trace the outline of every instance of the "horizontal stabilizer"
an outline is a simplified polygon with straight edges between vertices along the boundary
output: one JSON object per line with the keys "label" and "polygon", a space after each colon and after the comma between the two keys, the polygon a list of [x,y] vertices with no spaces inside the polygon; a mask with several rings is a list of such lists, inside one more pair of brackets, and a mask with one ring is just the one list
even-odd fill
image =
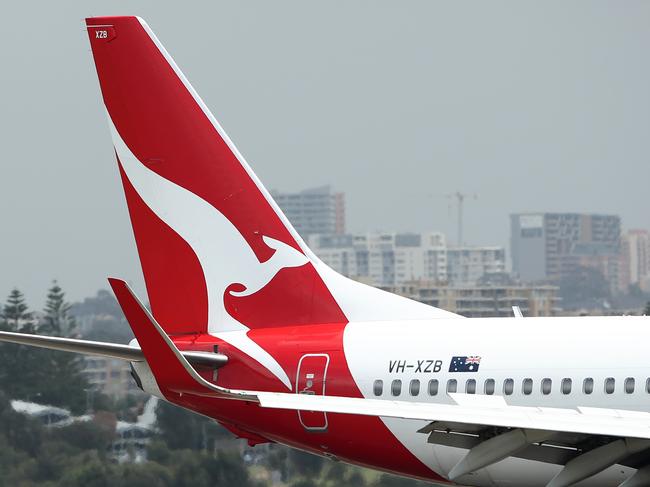
{"label": "horizontal stabilizer", "polygon": [[[0,332],[0,342],[4,342],[31,346],[49,349],[110,358],[135,362],[141,362],[145,360],[142,350],[138,347],[128,345],[105,342],[101,342],[59,337],[34,335],[30,334],[7,332]],[[223,354],[195,351],[180,352],[191,364],[212,367],[221,367],[227,363],[227,357]]]}

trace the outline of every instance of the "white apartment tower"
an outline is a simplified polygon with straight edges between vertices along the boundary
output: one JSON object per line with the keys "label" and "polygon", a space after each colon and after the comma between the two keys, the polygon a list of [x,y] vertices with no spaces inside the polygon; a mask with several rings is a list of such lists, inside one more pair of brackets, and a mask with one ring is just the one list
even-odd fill
{"label": "white apartment tower", "polygon": [[389,287],[408,281],[419,280],[442,282],[447,280],[446,245],[444,234],[437,232],[420,234],[408,233],[389,233],[330,235],[310,235],[309,244],[312,249],[324,262],[337,271],[347,276],[376,286]]}
{"label": "white apartment tower", "polygon": [[457,285],[473,285],[486,274],[497,274],[505,272],[505,250],[501,247],[471,247],[451,248],[447,247],[445,236],[439,232],[427,233],[383,233],[332,235],[311,235],[308,242],[312,249],[324,262],[337,271],[351,278],[379,287],[391,288],[409,282],[418,281]]}

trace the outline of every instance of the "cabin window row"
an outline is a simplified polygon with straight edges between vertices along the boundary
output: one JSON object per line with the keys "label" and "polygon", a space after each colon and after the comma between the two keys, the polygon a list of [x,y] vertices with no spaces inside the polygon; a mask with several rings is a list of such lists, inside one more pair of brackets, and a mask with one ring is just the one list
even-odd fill
{"label": "cabin window row", "polygon": [[[486,379],[483,384],[482,392],[487,395],[494,395],[498,389],[495,379]],[[553,379],[545,378],[539,382],[539,390],[543,396],[551,394],[553,386]],[[534,392],[535,386],[532,378],[524,378],[521,382],[521,394],[530,395]],[[559,391],[565,395],[573,393],[573,379],[564,377],[560,382]],[[515,391],[515,379],[508,378],[503,380],[502,391],[504,395],[513,395]],[[437,396],[440,388],[438,379],[430,379],[426,386],[426,393],[430,396]],[[609,377],[603,380],[603,389],[606,394],[613,394],[616,390],[616,378]],[[408,393],[412,396],[418,396],[422,390],[420,380],[414,379],[408,383]],[[582,393],[589,395],[595,391],[595,382],[593,378],[585,378],[582,382]],[[390,382],[390,395],[399,397],[402,393],[402,380],[396,379]],[[477,379],[467,379],[464,384],[464,392],[468,394],[477,394]],[[635,392],[635,378],[629,377],[623,381],[623,389],[626,394],[631,394]],[[448,379],[446,385],[446,393],[459,393],[459,384],[457,379]],[[384,392],[384,380],[376,379],[373,385],[374,396],[381,396]],[[647,378],[645,386],[646,392],[650,394],[650,378]]]}

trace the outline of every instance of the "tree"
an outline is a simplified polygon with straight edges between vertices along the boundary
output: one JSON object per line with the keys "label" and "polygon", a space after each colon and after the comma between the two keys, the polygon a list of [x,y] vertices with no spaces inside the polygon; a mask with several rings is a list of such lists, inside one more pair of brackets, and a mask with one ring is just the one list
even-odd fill
{"label": "tree", "polygon": [[650,316],[650,301],[648,301],[645,306],[644,310],[643,311],[643,315],[646,316]]}
{"label": "tree", "polygon": [[598,270],[590,267],[578,266],[575,271],[561,279],[559,283],[561,297],[566,308],[575,307],[583,307],[602,303],[602,301],[610,299],[611,295],[610,286],[602,273]]}
{"label": "tree", "polygon": [[289,449],[289,458],[293,471],[298,474],[307,476],[311,478],[316,478],[320,473],[324,464],[324,457],[294,449]]}
{"label": "tree", "polygon": [[[75,414],[81,413],[85,407],[85,391],[88,387],[88,383],[82,372],[82,359],[78,354],[49,350],[38,350],[40,360],[36,382],[39,384],[40,402],[69,408]],[[44,334],[59,336],[69,336],[74,333],[76,326],[75,320],[70,314],[70,304],[65,301],[65,294],[57,282],[53,281],[52,287],[48,291],[47,299],[44,309],[44,316],[37,329]]]}
{"label": "tree", "polygon": [[25,301],[23,293],[18,288],[13,288],[8,296],[7,301],[3,307],[2,316],[2,321],[5,328],[10,331],[28,333],[34,331],[33,314],[28,311],[29,308]]}
{"label": "tree", "polygon": [[[4,391],[10,399],[27,399],[33,388],[33,384],[36,375],[35,371],[38,366],[37,354],[29,354],[26,346],[5,343],[0,345],[0,390]],[[33,317],[21,291],[16,288],[12,289],[2,310],[2,329],[14,332],[33,333],[35,329]]]}
{"label": "tree", "polygon": [[215,421],[165,401],[160,401],[156,409],[157,425],[162,439],[170,449],[211,450],[217,439],[229,436],[222,427],[218,425]]}
{"label": "tree", "polygon": [[39,331],[47,335],[71,337],[76,329],[76,324],[74,319],[70,313],[71,305],[65,301],[65,294],[58,284],[56,280],[54,280],[50,289],[48,290],[47,299],[44,309],[44,316],[42,321],[39,325]]}
{"label": "tree", "polygon": [[396,476],[388,474],[382,474],[378,480],[372,487],[426,487],[431,485],[431,484],[419,481]]}

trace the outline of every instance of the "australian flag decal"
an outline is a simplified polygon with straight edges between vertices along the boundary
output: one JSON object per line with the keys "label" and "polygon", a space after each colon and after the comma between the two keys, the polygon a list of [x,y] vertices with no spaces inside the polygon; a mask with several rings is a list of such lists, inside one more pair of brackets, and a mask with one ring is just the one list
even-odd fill
{"label": "australian flag decal", "polygon": [[479,368],[481,357],[477,356],[453,356],[449,368],[449,372],[477,372]]}

